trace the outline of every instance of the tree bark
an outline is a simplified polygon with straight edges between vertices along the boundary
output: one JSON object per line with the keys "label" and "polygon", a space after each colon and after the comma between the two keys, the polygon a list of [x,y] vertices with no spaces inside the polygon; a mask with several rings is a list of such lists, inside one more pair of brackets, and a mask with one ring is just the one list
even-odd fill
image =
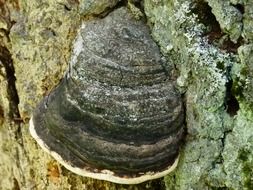
{"label": "tree bark", "polygon": [[[117,189],[187,190],[192,189],[200,190],[207,189],[253,189],[253,92],[253,43],[253,3],[249,0],[160,0],[98,1],[76,0],[0,0],[0,154],[0,189],[49,189],[106,189],[110,190]],[[136,18],[145,17],[153,37],[167,61],[167,65],[184,99],[186,115],[185,122],[187,134],[184,144],[180,152],[180,161],[176,170],[164,178],[137,185],[121,185],[82,177],[72,173],[63,167],[49,155],[43,151],[31,137],[28,130],[28,122],[33,110],[41,99],[50,92],[63,76],[67,68],[71,53],[73,40],[81,23],[91,19],[98,19],[119,6],[127,6]]]}

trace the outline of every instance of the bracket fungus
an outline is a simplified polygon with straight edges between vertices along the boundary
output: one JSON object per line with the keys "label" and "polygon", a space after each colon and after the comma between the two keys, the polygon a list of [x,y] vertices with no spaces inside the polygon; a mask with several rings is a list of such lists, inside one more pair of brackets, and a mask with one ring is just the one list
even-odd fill
{"label": "bracket fungus", "polygon": [[183,124],[184,118],[184,112],[181,97],[174,87],[161,60],[161,55],[158,47],[152,39],[148,28],[142,21],[134,19],[126,8],[121,7],[115,10],[104,18],[83,22],[74,44],[70,66],[65,76],[57,87],[47,96],[41,102],[35,110],[30,121],[30,132],[39,145],[69,170],[83,176],[124,184],[134,184],[161,177],[173,170],[177,165],[179,148],[182,141],[184,130]]}

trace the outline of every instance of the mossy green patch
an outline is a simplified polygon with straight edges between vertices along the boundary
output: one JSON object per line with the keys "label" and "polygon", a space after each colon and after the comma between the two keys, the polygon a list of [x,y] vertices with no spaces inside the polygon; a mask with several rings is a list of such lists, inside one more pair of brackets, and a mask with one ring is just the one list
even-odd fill
{"label": "mossy green patch", "polygon": [[250,150],[242,149],[239,153],[238,159],[242,161],[242,169],[243,175],[244,187],[248,190],[252,190],[253,188],[253,158],[252,154]]}

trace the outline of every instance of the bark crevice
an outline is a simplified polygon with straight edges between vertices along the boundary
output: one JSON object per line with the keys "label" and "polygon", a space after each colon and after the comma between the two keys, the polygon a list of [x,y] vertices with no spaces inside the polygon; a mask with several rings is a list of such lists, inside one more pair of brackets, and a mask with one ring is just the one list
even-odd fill
{"label": "bark crevice", "polygon": [[226,112],[232,117],[236,115],[237,115],[238,110],[240,109],[238,100],[237,99],[233,92],[232,88],[233,86],[233,81],[231,77],[231,69],[232,68],[228,67],[228,77],[227,75],[228,81],[226,85],[226,94],[224,103],[225,105]]}
{"label": "bark crevice", "polygon": [[8,115],[10,119],[11,120],[20,123],[21,119],[20,120],[20,115],[18,107],[19,101],[18,93],[16,87],[16,82],[15,71],[14,67],[13,62],[10,51],[5,47],[0,45],[0,61],[3,65],[5,70],[7,83],[7,89],[9,104],[9,111]]}

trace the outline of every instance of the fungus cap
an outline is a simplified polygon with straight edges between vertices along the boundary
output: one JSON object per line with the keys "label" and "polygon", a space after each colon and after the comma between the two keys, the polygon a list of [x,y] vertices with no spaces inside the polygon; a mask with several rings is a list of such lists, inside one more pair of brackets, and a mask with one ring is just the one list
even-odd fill
{"label": "fungus cap", "polygon": [[47,96],[43,99],[35,110],[30,121],[30,133],[42,148],[49,153],[65,167],[73,172],[83,176],[124,184],[134,184],[161,177],[172,171],[177,165],[179,148],[182,141],[184,130],[183,124],[184,118],[184,111],[180,95],[175,89],[168,75],[169,72],[161,59],[159,48],[151,38],[148,27],[141,21],[133,18],[126,8],[118,8],[104,18],[84,22],[77,35],[74,45],[69,69],[59,85]]}

